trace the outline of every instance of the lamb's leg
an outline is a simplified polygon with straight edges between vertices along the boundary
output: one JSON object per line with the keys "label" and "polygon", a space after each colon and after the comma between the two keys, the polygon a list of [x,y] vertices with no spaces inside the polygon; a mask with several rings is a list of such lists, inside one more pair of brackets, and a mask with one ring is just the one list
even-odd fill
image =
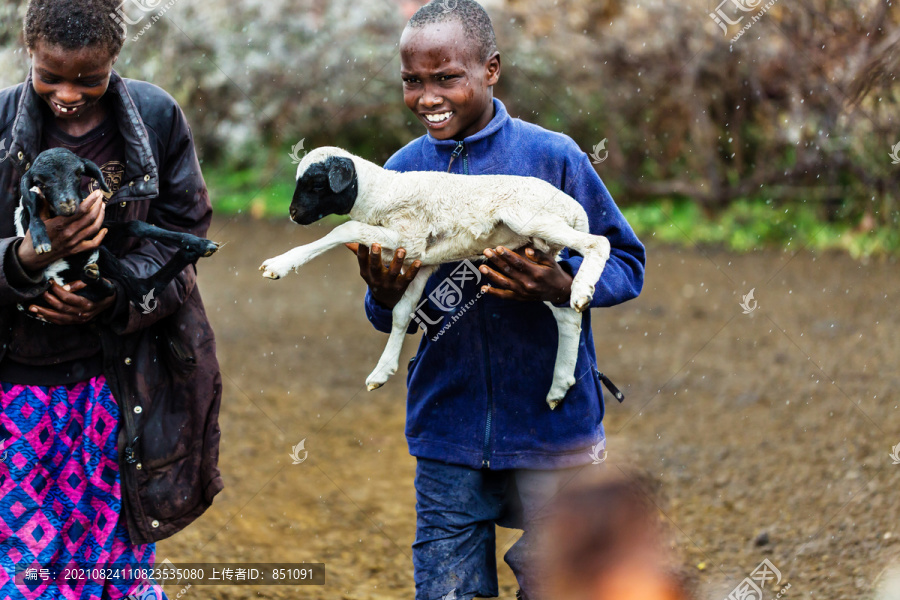
{"label": "lamb's leg", "polygon": [[403,341],[413,316],[413,312],[424,290],[429,277],[436,270],[437,266],[422,266],[416,276],[410,284],[401,299],[393,309],[392,314],[392,328],[389,340],[376,367],[366,380],[368,390],[371,391],[383,385],[397,370]]}
{"label": "lamb's leg", "polygon": [[569,225],[563,217],[553,214],[525,215],[510,211],[500,216],[503,222],[518,234],[542,239],[552,245],[566,246],[585,256],[572,284],[570,307],[580,312],[588,307],[592,299],[596,284],[600,277],[610,254],[610,243],[604,236],[590,234],[579,230]]}
{"label": "lamb's leg", "polygon": [[544,304],[550,308],[557,323],[559,339],[552,384],[546,400],[552,411],[562,401],[568,391],[575,382],[575,374],[582,319],[582,315],[571,308],[559,308],[548,302]]}
{"label": "lamb's leg", "polygon": [[[103,227],[108,230],[108,239],[128,237],[152,239],[174,246],[184,250],[184,257],[188,260],[187,264],[191,264],[203,257],[209,257],[218,250],[219,244],[189,233],[172,231],[138,220],[122,222],[104,221]],[[181,265],[181,269],[176,270],[175,275],[187,265]]]}
{"label": "lamb's leg", "polygon": [[355,221],[350,221],[337,227],[324,237],[312,243],[297,247],[279,256],[268,259],[259,267],[265,277],[272,279],[279,279],[287,275],[290,270],[294,270],[334,247],[347,243],[359,242],[367,246],[377,243],[387,248],[396,249],[400,244],[400,236],[392,230],[384,227],[378,227]]}

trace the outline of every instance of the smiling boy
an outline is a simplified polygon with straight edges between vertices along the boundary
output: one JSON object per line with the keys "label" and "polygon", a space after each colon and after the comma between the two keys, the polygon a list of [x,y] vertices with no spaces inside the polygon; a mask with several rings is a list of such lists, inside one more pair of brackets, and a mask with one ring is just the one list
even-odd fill
{"label": "smiling boy", "polygon": [[[558,260],[528,247],[521,251],[487,247],[480,285],[462,286],[450,311],[441,312],[434,294],[458,264],[442,266],[428,281],[422,322],[429,324],[409,371],[406,432],[411,454],[416,457],[417,531],[413,551],[417,600],[498,596],[494,525],[523,529],[525,534],[504,555],[521,588],[517,596],[535,600],[547,600],[546,577],[526,564],[535,551],[534,524],[549,501],[584,465],[592,463],[591,449],[604,445],[602,392],[596,366],[589,311],[584,312],[576,372],[577,381],[558,408],[552,412],[545,401],[555,361],[557,334],[555,321],[545,301],[565,306],[582,258],[564,249]],[[432,2],[416,12],[401,35],[400,49],[404,102],[428,131],[395,154],[384,167],[398,171],[448,171],[465,174],[503,174],[539,177],[565,191],[586,208],[592,233],[608,237],[612,254],[596,287],[591,307],[612,306],[638,296],[643,283],[645,252],[585,155],[570,138],[508,116],[504,105],[492,96],[502,68],[490,19],[481,6],[471,0],[458,0],[452,9],[447,2]],[[405,253],[399,249],[389,267],[382,264],[380,247],[356,249],[361,273],[369,287],[365,305],[369,319],[379,331],[391,331],[391,311],[419,269],[415,263],[404,273],[400,268]]]}

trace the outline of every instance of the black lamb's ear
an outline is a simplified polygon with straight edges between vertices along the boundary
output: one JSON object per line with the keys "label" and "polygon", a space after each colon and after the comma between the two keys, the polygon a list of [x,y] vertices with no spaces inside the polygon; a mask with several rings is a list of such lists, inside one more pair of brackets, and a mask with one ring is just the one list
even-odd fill
{"label": "black lamb's ear", "polygon": [[331,189],[334,193],[339,193],[345,190],[351,184],[355,174],[355,168],[352,160],[344,157],[333,157],[328,173],[329,185]]}
{"label": "black lamb's ear", "polygon": [[20,193],[26,206],[37,207],[37,202],[38,194],[37,194],[31,190],[34,186],[34,181],[32,175],[32,171],[27,171],[22,177],[20,181]]}
{"label": "black lamb's ear", "polygon": [[107,193],[112,193],[106,183],[101,169],[93,162],[87,159],[82,159],[82,161],[86,174],[96,180],[100,188]]}

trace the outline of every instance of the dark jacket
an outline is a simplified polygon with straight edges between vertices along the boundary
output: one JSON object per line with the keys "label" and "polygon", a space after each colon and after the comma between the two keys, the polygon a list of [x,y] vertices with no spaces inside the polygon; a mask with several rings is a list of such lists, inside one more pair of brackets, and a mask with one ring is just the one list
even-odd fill
{"label": "dark jacket", "polygon": [[[157,297],[158,307],[147,315],[128,303],[120,289],[116,305],[95,323],[102,342],[104,373],[121,412],[118,444],[124,513],[132,543],[140,544],[163,539],[179,531],[205,511],[223,486],[217,466],[220,431],[217,420],[221,396],[221,383],[214,338],[196,284],[196,270],[189,266]],[[107,92],[113,103],[117,124],[125,140],[125,172],[121,187],[109,201],[107,217],[117,220],[142,220],[167,229],[205,236],[211,219],[211,207],[188,125],[176,101],[160,88],[144,82],[123,79],[114,72]],[[27,304],[50,286],[44,278],[21,288],[8,281],[6,259],[11,244],[18,243],[12,218],[19,201],[18,181],[38,154],[43,124],[42,101],[33,91],[30,75],[25,83],[0,91],[0,146],[9,148],[9,156],[0,163],[0,361],[9,343],[11,314],[17,302]],[[177,249],[131,238],[110,249],[140,277],[154,273]]]}
{"label": "dark jacket", "polygon": [[[552,469],[592,463],[591,449],[604,441],[602,395],[591,329],[590,311],[584,311],[575,376],[577,380],[560,405],[552,412],[545,401],[551,383],[558,339],[556,322],[545,303],[509,301],[482,294],[476,276],[457,286],[462,277],[449,277],[466,263],[444,265],[430,277],[417,320],[428,326],[409,369],[406,432],[411,455],[477,468],[507,469],[511,468]],[[453,140],[439,141],[427,134],[406,145],[384,165],[394,171],[446,171],[454,149],[459,153],[452,165],[453,172],[473,175],[492,174],[531,176],[545,180],[575,198],[588,213],[590,232],[608,237],[612,252],[594,292],[591,308],[612,306],[636,297],[642,289],[646,251],[619,210],[586,155],[570,138],[509,116],[501,101],[494,99],[495,116],[484,129],[463,140],[461,148]],[[392,312],[377,303],[368,292],[366,299],[367,316],[378,330],[390,332]],[[571,274],[577,273],[583,258],[562,250],[561,266]],[[614,353],[615,343],[607,341],[603,347]]]}

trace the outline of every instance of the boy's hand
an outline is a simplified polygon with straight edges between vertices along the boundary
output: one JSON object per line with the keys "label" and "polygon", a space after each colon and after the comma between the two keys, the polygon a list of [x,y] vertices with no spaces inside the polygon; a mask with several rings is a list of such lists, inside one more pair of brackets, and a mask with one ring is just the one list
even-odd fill
{"label": "boy's hand", "polygon": [[383,305],[391,309],[399,302],[407,288],[417,274],[421,266],[421,261],[415,260],[404,274],[402,267],[406,252],[404,248],[398,248],[395,252],[389,267],[385,267],[382,260],[380,244],[373,244],[371,249],[361,244],[344,244],[356,254],[360,269],[360,275],[366,281],[374,299]]}
{"label": "boy's hand", "polygon": [[524,256],[501,246],[494,249],[485,249],[484,254],[494,266],[482,265],[479,270],[486,275],[491,285],[482,287],[482,291],[500,298],[522,301],[543,301],[559,304],[567,303],[570,299],[573,277],[561,268],[553,256],[536,250],[529,246],[524,248]]}
{"label": "boy's hand", "polygon": [[50,288],[43,294],[43,298],[49,307],[34,305],[29,306],[28,310],[36,317],[42,320],[61,325],[83,324],[91,322],[100,314],[115,304],[116,294],[99,301],[93,302],[77,294],[81,290],[87,286],[83,281],[77,281],[64,287],[53,281]]}
{"label": "boy's hand", "polygon": [[39,255],[35,253],[30,230],[26,233],[23,240],[19,245],[18,256],[20,263],[25,270],[34,273],[42,271],[54,261],[82,251],[93,250],[100,246],[107,231],[102,226],[105,214],[105,204],[101,190],[95,190],[83,201],[74,215],[67,217],[59,216],[51,218],[47,215],[42,215],[52,247],[51,252]]}

